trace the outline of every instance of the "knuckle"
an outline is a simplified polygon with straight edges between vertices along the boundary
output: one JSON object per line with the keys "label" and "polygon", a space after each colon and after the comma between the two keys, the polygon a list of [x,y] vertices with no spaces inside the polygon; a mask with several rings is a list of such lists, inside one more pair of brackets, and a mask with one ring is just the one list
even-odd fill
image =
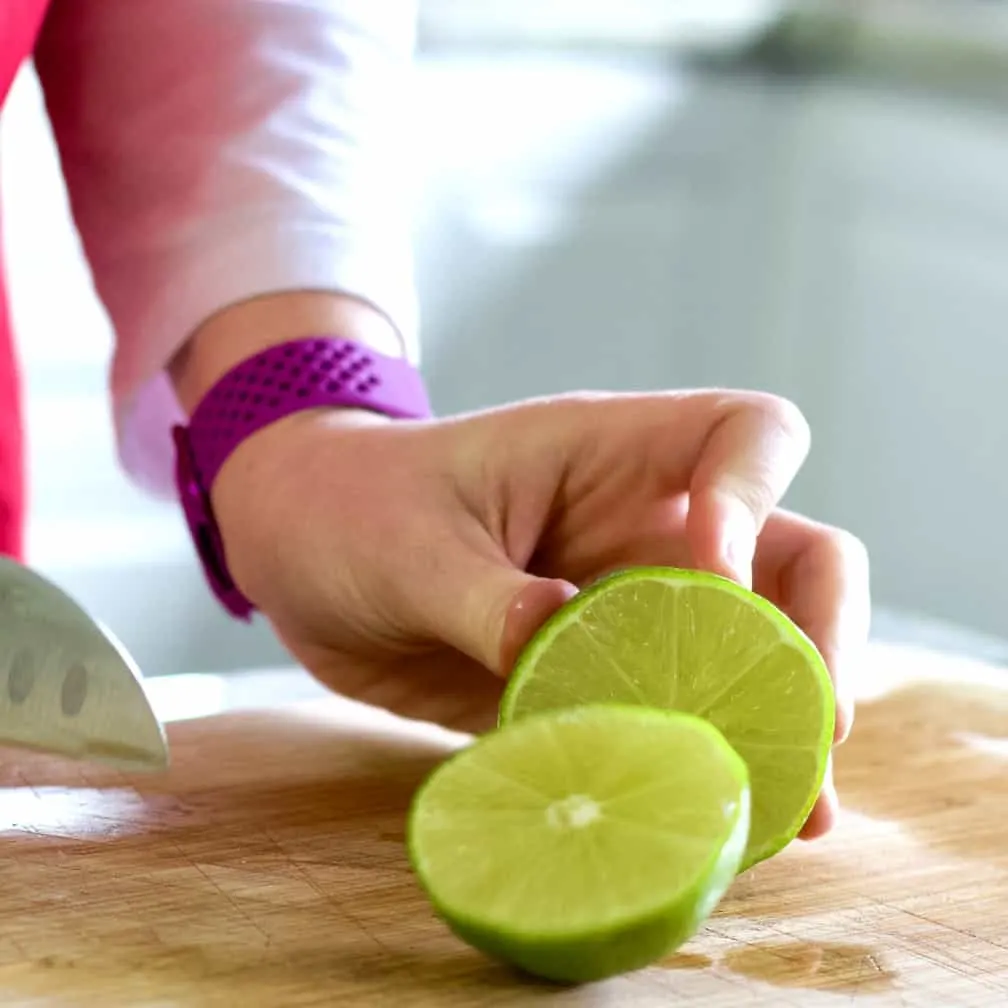
{"label": "knuckle", "polygon": [[751,392],[736,398],[730,410],[735,415],[732,421],[746,446],[747,457],[742,461],[732,489],[750,508],[754,514],[765,516],[775,507],[806,458],[810,443],[809,425],[798,406],[789,400],[771,393]]}
{"label": "knuckle", "polygon": [[789,399],[771,393],[762,393],[755,398],[754,405],[768,422],[778,430],[780,434],[796,444],[804,455],[808,450],[811,439],[811,432],[809,424],[799,406]]}
{"label": "knuckle", "polygon": [[770,467],[761,465],[758,469],[753,469],[744,477],[725,477],[721,483],[744,508],[760,521],[764,520],[776,506],[779,494],[777,483],[778,474]]}
{"label": "knuckle", "polygon": [[867,578],[870,567],[870,559],[867,546],[858,536],[844,529],[836,529],[833,536],[837,551],[844,559],[849,569],[853,570],[858,576]]}
{"label": "knuckle", "polygon": [[868,549],[860,538],[845,529],[833,529],[829,538],[836,553],[835,567],[839,584],[843,593],[843,613],[839,621],[838,638],[847,649],[859,649],[867,643],[870,629],[872,604]]}

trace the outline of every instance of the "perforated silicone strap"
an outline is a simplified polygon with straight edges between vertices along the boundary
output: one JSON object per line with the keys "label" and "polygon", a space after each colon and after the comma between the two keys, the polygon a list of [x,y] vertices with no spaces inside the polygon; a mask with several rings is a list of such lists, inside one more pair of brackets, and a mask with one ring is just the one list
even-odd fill
{"label": "perforated silicone strap", "polygon": [[223,464],[239,444],[260,429],[295,412],[308,409],[345,407],[362,408],[398,418],[423,418],[430,415],[430,403],[420,375],[406,361],[382,355],[345,339],[317,337],[276,345],[239,364],[215,383],[197,407],[188,426],[172,430],[176,448],[176,477],[181,503],[210,586],[220,601],[234,615],[247,619],[254,608],[234,583],[228,570],[223,545],[213,513],[209,491]]}
{"label": "perforated silicone strap", "polygon": [[358,407],[399,418],[422,418],[431,414],[425,386],[416,370],[404,360],[385,356],[345,339],[311,338],[274,346],[240,363],[212,386],[189,420],[188,435],[200,484],[209,489],[226,459],[240,443],[260,429],[294,412],[321,407]]}

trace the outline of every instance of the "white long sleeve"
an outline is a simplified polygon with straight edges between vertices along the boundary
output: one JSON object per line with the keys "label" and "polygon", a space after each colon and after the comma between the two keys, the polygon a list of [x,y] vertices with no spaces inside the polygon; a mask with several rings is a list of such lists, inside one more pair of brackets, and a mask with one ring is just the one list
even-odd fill
{"label": "white long sleeve", "polygon": [[56,0],[35,56],[63,165],[73,212],[100,296],[116,332],[111,384],[120,457],[133,478],[154,492],[172,495],[170,425],[182,415],[163,369],[197,325],[224,307],[255,295],[290,290],[329,290],[364,298],[388,316],[401,335],[413,360],[418,356],[411,242],[412,193],[408,103],[416,13],[414,0]]}

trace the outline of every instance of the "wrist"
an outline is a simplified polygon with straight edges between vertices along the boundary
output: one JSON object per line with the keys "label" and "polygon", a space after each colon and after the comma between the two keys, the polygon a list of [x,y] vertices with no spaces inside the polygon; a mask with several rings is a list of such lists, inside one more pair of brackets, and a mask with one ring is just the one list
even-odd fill
{"label": "wrist", "polygon": [[303,447],[323,435],[338,434],[352,436],[354,432],[388,425],[394,422],[390,417],[367,410],[349,407],[335,407],[298,411],[273,422],[245,438],[234,450],[221,468],[209,491],[225,539],[230,515],[240,516],[247,504],[252,504],[261,498],[263,490],[282,480],[281,472],[291,465],[311,464],[311,449]]}
{"label": "wrist", "polygon": [[339,447],[332,442],[344,438],[354,440],[368,427],[390,422],[387,418],[356,409],[302,411],[285,417],[254,433],[237,446],[222,467],[208,492],[231,576],[247,597],[255,599],[263,576],[262,568],[274,560],[278,530],[289,526],[293,519],[287,506],[299,500],[298,485],[302,473],[309,472],[319,459],[319,440],[324,430],[328,431],[326,456],[331,458]]}
{"label": "wrist", "polygon": [[391,357],[405,357],[404,344],[398,332],[388,319],[368,303],[346,295],[317,292],[287,292],[254,298],[226,308],[207,319],[194,333],[169,364],[168,372],[183,410],[189,416],[213,385],[239,363],[272,346],[323,333],[341,337]]}
{"label": "wrist", "polygon": [[292,295],[239,305],[205,324],[173,363],[172,376],[189,422],[173,428],[180,500],[209,581],[219,600],[235,615],[247,619],[253,609],[240,569],[229,571],[235,552],[248,556],[275,549],[278,522],[264,519],[280,497],[280,513],[299,509],[305,502],[295,487],[306,469],[318,468],[319,449],[343,440],[353,445],[361,428],[390,423],[390,418],[427,418],[431,411],[422,379],[400,351],[391,355],[375,348],[395,334],[377,312],[358,302]]}

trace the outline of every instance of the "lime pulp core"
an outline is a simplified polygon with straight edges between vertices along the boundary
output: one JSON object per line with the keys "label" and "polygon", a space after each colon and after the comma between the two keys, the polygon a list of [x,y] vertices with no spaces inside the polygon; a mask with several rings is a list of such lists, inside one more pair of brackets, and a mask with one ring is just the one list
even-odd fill
{"label": "lime pulp core", "polygon": [[436,909],[457,935],[483,951],[545,978],[570,982],[593,980],[645,966],[688,939],[714,908],[738,870],[749,829],[749,785],[745,764],[712,725],[690,715],[622,705],[587,705],[577,709],[533,716],[485,735],[437,768],[416,794],[408,822],[408,843],[413,869]]}
{"label": "lime pulp core", "polygon": [[583,828],[595,821],[600,817],[601,812],[599,804],[591,798],[582,794],[575,794],[553,801],[546,809],[546,820],[549,826],[558,830],[567,830]]}
{"label": "lime pulp core", "polygon": [[752,821],[743,869],[775,854],[795,837],[808,816],[824,778],[834,727],[834,693],[825,663],[810,639],[782,612],[757,594],[715,574],[669,568],[643,567],[611,575],[578,594],[547,621],[520,655],[501,703],[500,724],[507,725],[530,714],[588,703],[621,703],[677,710],[697,715],[715,726],[748,764],[752,790]]}

